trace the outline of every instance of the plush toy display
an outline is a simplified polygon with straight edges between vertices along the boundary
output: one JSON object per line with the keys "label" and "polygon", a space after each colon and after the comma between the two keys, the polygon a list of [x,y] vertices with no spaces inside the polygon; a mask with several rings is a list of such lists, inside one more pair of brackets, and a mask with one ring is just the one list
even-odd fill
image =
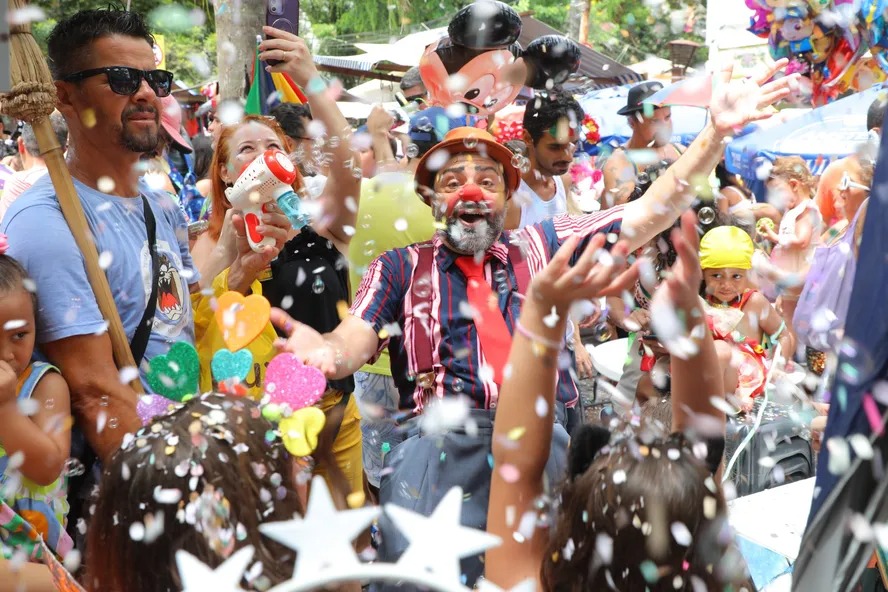
{"label": "plush toy display", "polygon": [[464,105],[467,114],[483,117],[494,113],[513,102],[524,86],[541,89],[550,89],[562,84],[579,67],[580,51],[576,43],[565,37],[557,35],[547,35],[534,40],[523,50],[517,41],[521,31],[521,18],[515,10],[502,2],[489,0],[473,3],[460,10],[449,23],[447,36],[428,46],[421,59],[419,69],[431,103],[445,107],[456,104]]}

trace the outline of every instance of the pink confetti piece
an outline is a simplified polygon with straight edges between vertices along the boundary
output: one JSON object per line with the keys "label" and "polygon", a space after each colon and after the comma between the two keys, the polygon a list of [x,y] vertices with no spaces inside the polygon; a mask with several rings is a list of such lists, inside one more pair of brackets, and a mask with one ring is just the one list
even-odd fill
{"label": "pink confetti piece", "polygon": [[862,404],[873,432],[874,433],[881,436],[883,433],[883,425],[882,416],[874,399],[871,393],[867,392],[863,397]]}
{"label": "pink confetti piece", "polygon": [[502,464],[498,470],[502,479],[510,484],[517,482],[520,477],[520,472],[518,468],[513,465],[509,464]]}

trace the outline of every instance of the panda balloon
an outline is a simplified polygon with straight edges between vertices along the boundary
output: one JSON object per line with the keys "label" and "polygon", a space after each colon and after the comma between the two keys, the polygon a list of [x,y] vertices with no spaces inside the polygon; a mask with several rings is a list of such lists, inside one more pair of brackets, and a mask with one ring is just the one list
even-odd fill
{"label": "panda balloon", "polygon": [[521,30],[521,18],[510,6],[496,0],[481,0],[461,9],[450,22],[447,35],[427,47],[420,61],[419,70],[431,103],[447,107],[456,104],[464,106],[467,114],[483,117],[494,113],[513,102],[524,86],[540,89],[549,89],[562,84],[577,70],[580,60],[579,46],[568,38],[558,35],[547,35],[534,40],[524,49],[517,43]]}

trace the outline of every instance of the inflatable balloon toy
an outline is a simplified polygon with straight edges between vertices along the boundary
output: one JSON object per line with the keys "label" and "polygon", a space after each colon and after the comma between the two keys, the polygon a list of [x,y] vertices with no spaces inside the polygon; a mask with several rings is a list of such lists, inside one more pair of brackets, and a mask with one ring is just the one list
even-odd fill
{"label": "inflatable balloon toy", "polygon": [[440,106],[462,105],[468,115],[485,117],[498,111],[513,102],[525,85],[535,88],[553,88],[563,83],[579,66],[580,54],[579,47],[567,37],[549,35],[535,39],[524,51],[517,42],[521,31],[521,19],[516,11],[504,3],[494,0],[485,0],[470,4],[459,11],[449,23],[447,35],[427,47],[420,61],[419,71],[431,103]]}
{"label": "inflatable balloon toy", "polygon": [[888,0],[863,0],[859,13],[860,26],[866,31],[866,38],[871,52],[877,63],[884,71],[888,73],[888,57],[885,52],[888,48],[888,22],[886,22],[888,7]]}

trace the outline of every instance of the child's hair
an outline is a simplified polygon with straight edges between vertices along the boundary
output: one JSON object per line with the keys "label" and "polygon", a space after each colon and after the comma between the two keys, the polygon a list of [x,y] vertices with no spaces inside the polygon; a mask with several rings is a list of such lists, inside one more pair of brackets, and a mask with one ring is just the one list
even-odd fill
{"label": "child's hair", "polygon": [[[597,452],[594,446],[572,446],[570,466],[584,469],[572,475],[562,491],[560,505],[542,567],[541,577],[545,590],[558,592],[596,590],[668,592],[702,590],[751,590],[739,553],[730,545],[725,502],[720,488],[700,450],[679,434],[659,438],[629,435]],[[584,461],[575,459],[576,454],[591,456]]]}
{"label": "child's hair", "polygon": [[24,289],[30,293],[35,315],[37,311],[37,299],[36,292],[31,284],[32,282],[27,272],[21,264],[13,258],[4,254],[0,254],[0,295],[4,295],[9,293],[18,289]]}
{"label": "child's hair", "polygon": [[88,531],[87,588],[91,590],[181,590],[175,562],[175,551],[183,549],[214,568],[238,548],[251,544],[255,549],[254,561],[262,564],[262,576],[273,585],[291,578],[295,557],[294,552],[262,536],[257,528],[261,523],[291,519],[302,511],[294,486],[293,459],[273,432],[274,426],[262,417],[258,405],[247,399],[208,394],[190,401],[169,415],[160,417],[127,440],[105,468]]}
{"label": "child's hair", "polygon": [[787,156],[775,158],[770,172],[769,179],[779,178],[786,181],[793,180],[797,181],[810,192],[814,190],[814,179],[805,160],[798,156]]}

